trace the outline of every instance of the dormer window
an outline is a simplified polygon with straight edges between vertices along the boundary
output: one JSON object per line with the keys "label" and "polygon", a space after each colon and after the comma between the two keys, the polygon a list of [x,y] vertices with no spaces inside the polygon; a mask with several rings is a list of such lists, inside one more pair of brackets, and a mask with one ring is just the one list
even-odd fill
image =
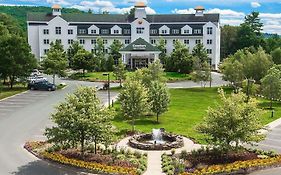
{"label": "dormer window", "polygon": [[187,28],[185,31],[184,29],[184,34],[189,34],[190,32]]}
{"label": "dormer window", "polygon": [[161,30],[161,34],[167,34],[167,30]]}
{"label": "dormer window", "polygon": [[194,29],[194,34],[201,34],[201,32],[202,34],[201,29]]}
{"label": "dormer window", "polygon": [[91,34],[97,34],[97,30],[91,30]]}
{"label": "dormer window", "polygon": [[79,29],[79,34],[86,34],[86,29]]}
{"label": "dormer window", "polygon": [[114,30],[113,34],[114,33],[115,34],[119,34],[119,30]]}

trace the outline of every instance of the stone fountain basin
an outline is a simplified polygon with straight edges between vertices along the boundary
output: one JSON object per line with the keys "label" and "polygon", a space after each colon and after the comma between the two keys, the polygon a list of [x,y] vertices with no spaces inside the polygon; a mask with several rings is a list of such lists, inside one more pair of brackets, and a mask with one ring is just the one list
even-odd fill
{"label": "stone fountain basin", "polygon": [[152,134],[142,134],[134,136],[130,138],[128,143],[131,147],[143,150],[170,150],[174,148],[179,148],[184,146],[183,138],[180,136],[166,133],[162,133],[162,138],[164,142],[162,143],[158,143],[156,144],[152,142],[153,138]]}

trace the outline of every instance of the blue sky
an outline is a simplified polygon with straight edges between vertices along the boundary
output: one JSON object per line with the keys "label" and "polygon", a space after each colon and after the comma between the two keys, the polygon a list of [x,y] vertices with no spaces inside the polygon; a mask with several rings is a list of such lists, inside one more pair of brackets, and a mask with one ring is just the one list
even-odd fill
{"label": "blue sky", "polygon": [[221,24],[239,25],[243,20],[244,16],[252,11],[259,11],[261,19],[264,24],[264,32],[273,33],[277,33],[281,35],[281,0],[0,0],[0,5],[21,5],[44,6],[50,6],[53,4],[59,4],[65,7],[70,7],[77,8],[81,10],[87,10],[90,8],[97,12],[105,10],[111,13],[123,13],[128,11],[134,5],[136,1],[144,1],[147,5],[147,12],[152,14],[175,13],[194,13],[193,7],[200,5],[204,6],[206,9],[206,13],[221,13]]}

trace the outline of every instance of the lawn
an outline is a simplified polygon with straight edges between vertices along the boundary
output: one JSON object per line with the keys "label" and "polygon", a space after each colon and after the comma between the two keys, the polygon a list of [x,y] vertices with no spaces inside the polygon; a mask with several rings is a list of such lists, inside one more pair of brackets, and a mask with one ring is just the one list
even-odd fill
{"label": "lawn", "polygon": [[[170,89],[171,98],[171,102],[170,106],[169,111],[160,116],[160,124],[156,123],[156,116],[150,116],[142,117],[136,121],[136,130],[143,132],[150,132],[154,128],[165,128],[167,132],[171,132],[189,137],[200,143],[204,143],[203,136],[195,131],[195,126],[202,122],[204,116],[209,106],[214,107],[220,102],[218,98],[217,88],[193,88],[189,89]],[[275,120],[281,116],[281,104],[274,103],[275,109],[275,114],[274,118],[270,118],[271,110],[266,110],[261,119],[264,125],[271,122],[271,121]],[[124,133],[124,131],[132,129],[129,121],[124,121],[120,113],[118,111],[118,114],[113,123],[120,129],[120,133]],[[268,101],[263,99],[259,99],[259,106],[263,108],[268,106]],[[119,111],[120,104],[117,103],[115,106],[116,110]],[[229,93],[231,92],[231,89],[224,89]]]}
{"label": "lawn", "polygon": [[[84,77],[83,76],[81,73],[77,73],[70,76],[70,78],[77,80],[94,81],[107,81],[107,78],[109,77],[102,75],[105,73],[109,73],[110,75],[110,80],[116,80],[115,76],[114,76],[113,72],[89,72],[91,73],[86,73]],[[183,74],[175,72],[165,72],[165,77],[167,80],[168,81],[177,81],[190,80],[191,78],[189,74]],[[133,72],[127,72],[127,77],[129,77],[133,75]]]}
{"label": "lawn", "polygon": [[16,85],[12,88],[14,89],[10,89],[9,87],[0,85],[0,100],[6,98],[17,94],[23,92],[27,90],[27,88],[21,85]]}

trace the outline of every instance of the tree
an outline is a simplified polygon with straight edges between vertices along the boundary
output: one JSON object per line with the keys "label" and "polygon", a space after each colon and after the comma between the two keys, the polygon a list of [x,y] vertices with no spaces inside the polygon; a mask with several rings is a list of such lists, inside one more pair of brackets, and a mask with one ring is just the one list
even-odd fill
{"label": "tree", "polygon": [[222,102],[215,108],[208,107],[207,114],[203,122],[196,129],[201,133],[205,135],[208,143],[214,146],[218,146],[223,151],[228,152],[234,148],[237,150],[241,144],[252,144],[252,142],[256,142],[261,141],[264,137],[264,135],[260,133],[259,129],[264,129],[260,119],[262,112],[257,106],[257,101],[254,99],[250,99],[249,103],[245,103],[246,98],[247,98],[244,94],[240,92],[237,94],[232,93],[228,98],[221,88],[219,91],[220,98]]}
{"label": "tree", "polygon": [[155,46],[162,52],[159,54],[159,58],[161,62],[164,66],[165,67],[166,67],[167,59],[166,48],[166,44],[165,40],[161,37],[157,45]]}
{"label": "tree", "polygon": [[236,91],[237,92],[240,86],[241,88],[242,84],[243,79],[244,80],[243,65],[234,57],[236,56],[230,56],[230,57],[224,60],[223,63],[220,68],[221,68],[223,76],[223,79],[227,81],[231,82],[232,85]]}
{"label": "tree", "polygon": [[142,85],[140,81],[135,80],[131,80],[129,79],[124,83],[124,87],[120,93],[119,98],[119,100],[121,104],[121,110],[125,117],[129,118],[131,119],[132,131],[134,132],[135,119],[141,116],[148,108],[148,93],[146,88]]}
{"label": "tree", "polygon": [[93,14],[93,10],[90,8],[89,8],[87,13],[92,14]]}
{"label": "tree", "polygon": [[120,49],[124,46],[123,43],[122,44],[120,40],[114,40],[112,44],[111,44],[109,48],[110,52],[109,56],[110,54],[116,62],[117,61],[122,57],[122,55],[120,52]]}
{"label": "tree", "polygon": [[281,64],[281,47],[280,47],[278,48],[277,48],[271,52],[272,59],[275,64]]}
{"label": "tree", "polygon": [[211,80],[211,72],[210,65],[205,61],[202,62],[198,57],[194,57],[195,61],[194,59],[194,72],[192,74],[192,80],[195,82],[200,82],[201,84],[201,86],[205,87],[207,82]]}
{"label": "tree", "polygon": [[204,62],[208,62],[209,60],[209,58],[206,50],[203,44],[199,43],[201,44],[198,44],[193,48],[192,53],[193,56],[199,58],[199,59],[202,63]]}
{"label": "tree", "polygon": [[93,68],[94,62],[92,53],[89,52],[82,48],[83,49],[78,50],[77,54],[74,56],[73,61],[73,68],[77,70],[80,69],[82,69],[83,73],[83,76],[85,76],[85,70],[91,70]]}
{"label": "tree", "polygon": [[120,58],[118,61],[118,64],[114,66],[114,70],[113,73],[117,80],[119,80],[120,86],[121,88],[122,86],[122,80],[125,80],[127,71],[126,72],[125,66],[122,62],[122,61]]}
{"label": "tree", "polygon": [[73,68],[73,61],[74,57],[78,52],[80,50],[84,48],[79,44],[79,43],[78,41],[74,41],[69,47],[67,54],[67,56],[69,63],[69,67]]}
{"label": "tree", "polygon": [[[75,147],[79,144],[82,157],[84,157],[85,147],[94,140],[96,146],[96,144],[104,142],[103,138],[107,137],[109,133],[112,129],[112,123],[111,125],[112,116],[106,108],[101,105],[99,100],[96,95],[96,89],[89,87],[79,87],[74,94],[68,96],[65,101],[56,107],[56,111],[51,117],[52,120],[56,125],[50,128],[47,128],[45,134],[47,137],[49,142],[51,142],[61,146],[69,145],[71,147]],[[95,154],[96,152],[96,147],[95,148]]]}
{"label": "tree", "polygon": [[6,25],[6,28],[9,32],[10,34],[19,35],[23,37],[24,37],[24,34],[16,20],[12,17],[4,13],[0,13],[0,23],[2,23],[5,27]]}
{"label": "tree", "polygon": [[63,47],[57,39],[54,44],[53,41],[50,45],[50,49],[47,54],[46,58],[42,61],[42,66],[44,70],[44,73],[51,75],[53,75],[53,84],[55,84],[55,75],[63,76],[65,75],[65,71],[68,65],[68,61],[65,53]]}
{"label": "tree", "polygon": [[8,77],[10,81],[10,88],[12,89],[15,82],[16,78],[24,78],[28,77],[33,69],[37,67],[37,62],[34,56],[31,52],[31,50],[25,38],[24,38],[19,35],[11,34],[12,35],[8,34],[4,36],[0,36],[0,73],[4,79]]}
{"label": "tree", "polygon": [[240,26],[235,26],[225,25],[221,27],[221,60],[225,59],[226,58],[230,55],[235,53],[237,50],[237,34],[239,27]]}
{"label": "tree", "polygon": [[277,66],[274,66],[268,71],[266,75],[261,81],[262,94],[266,97],[270,99],[270,109],[272,109],[272,107],[273,99],[277,99],[281,97],[281,72],[280,67],[279,65],[279,70]]}
{"label": "tree", "polygon": [[245,15],[245,19],[244,24],[248,25],[257,36],[260,36],[261,34],[262,29],[263,25],[264,24],[260,22],[259,13],[260,12],[252,12],[252,13],[246,16]]}
{"label": "tree", "polygon": [[151,110],[156,114],[157,118],[157,123],[159,123],[159,115],[160,115],[168,110],[168,107],[170,100],[169,94],[166,85],[157,81],[153,81],[149,90],[149,104],[151,104]]}
{"label": "tree", "polygon": [[96,70],[99,71],[104,71],[106,70],[106,66],[105,51],[104,53],[105,48],[103,39],[100,37],[98,37],[96,41],[96,44],[94,48],[95,52],[95,57],[97,64]]}
{"label": "tree", "polygon": [[177,40],[174,45],[174,50],[171,54],[171,55],[168,59],[166,67],[167,70],[170,71],[184,73],[190,73],[192,70],[193,64],[193,60],[192,55],[189,54],[189,49],[183,44],[179,41]]}

